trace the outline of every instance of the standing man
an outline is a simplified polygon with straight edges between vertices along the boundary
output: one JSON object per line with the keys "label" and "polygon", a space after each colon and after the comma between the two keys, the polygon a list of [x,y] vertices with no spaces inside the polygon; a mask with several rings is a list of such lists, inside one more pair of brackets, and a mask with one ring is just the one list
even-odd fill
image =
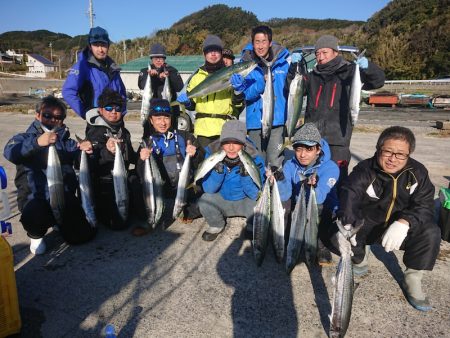
{"label": "standing man", "polygon": [[[194,129],[194,133],[202,147],[205,147],[212,142],[218,139],[221,133],[222,127],[227,120],[232,119],[233,110],[233,106],[242,102],[242,96],[236,95],[231,88],[229,88],[206,96],[189,99],[186,93],[179,94],[177,101],[184,105],[187,109],[197,111]],[[205,62],[196,72],[192,77],[187,86],[187,91],[189,92],[203,81],[211,74],[225,67],[222,57],[223,44],[220,38],[215,35],[208,35],[203,44],[203,51]]]}
{"label": "standing man", "polygon": [[[76,113],[78,115],[84,119],[87,111],[98,106],[97,100],[105,88],[109,88],[120,93],[126,103],[126,90],[124,85],[120,76],[120,69],[116,63],[108,56],[108,52],[111,41],[106,30],[100,27],[95,27],[90,29],[88,40],[88,46],[78,55],[78,61],[70,70],[67,78],[63,86],[62,93],[65,100]],[[126,115],[126,109],[123,109],[122,115]]]}
{"label": "standing man", "polygon": [[[340,183],[348,174],[348,167],[350,159],[350,142],[353,128],[349,104],[352,80],[355,72],[355,63],[349,62],[339,55],[338,39],[331,35],[323,35],[315,42],[315,52],[317,64],[312,72],[304,75],[306,94],[308,98],[305,116],[305,122],[311,122],[315,123],[322,136],[330,145],[332,160],[336,162],[340,169]],[[383,70],[373,63],[368,61],[364,56],[357,60],[359,67],[364,90],[376,89],[384,85],[385,76]],[[297,64],[302,58],[302,53],[293,53],[292,62],[289,72],[287,89],[295,74]]]}
{"label": "standing man", "polygon": [[[243,51],[241,60],[244,61],[254,60],[258,62],[258,67],[249,74],[245,79],[241,76],[234,73],[230,80],[236,93],[243,93],[245,98],[246,108],[246,125],[249,137],[261,152],[266,162],[279,169],[282,165],[284,158],[284,127],[286,120],[286,106],[287,94],[284,89],[285,82],[289,67],[288,61],[289,53],[286,48],[276,43],[272,43],[272,29],[265,25],[252,28],[252,43],[247,45]],[[262,137],[262,132],[263,100],[261,95],[264,94],[267,75],[268,71],[272,73],[273,83],[273,104],[274,106],[272,127],[270,135],[267,139]],[[270,67],[266,66],[266,62],[271,63]]]}

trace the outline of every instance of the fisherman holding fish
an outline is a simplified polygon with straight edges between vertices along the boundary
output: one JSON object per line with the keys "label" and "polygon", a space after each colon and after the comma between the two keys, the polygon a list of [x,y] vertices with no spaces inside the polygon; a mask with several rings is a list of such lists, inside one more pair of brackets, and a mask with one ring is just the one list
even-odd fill
{"label": "fisherman holding fish", "polygon": [[[317,260],[320,265],[329,265],[332,261],[330,252],[322,243],[321,239],[329,233],[329,228],[331,224],[331,215],[336,212],[338,205],[337,195],[335,186],[339,178],[339,169],[334,161],[331,160],[330,150],[328,144],[321,136],[319,131],[313,123],[306,123],[294,134],[292,142],[295,156],[284,164],[282,173],[274,176],[278,179],[278,185],[281,199],[288,215],[299,198],[300,188],[302,184],[306,183],[306,187],[305,191],[308,196],[311,186],[315,189],[319,220],[319,240],[318,245]],[[291,227],[296,225],[291,224]]]}
{"label": "fisherman holding fish", "polygon": [[[440,230],[434,220],[434,188],[426,168],[411,157],[415,147],[415,136],[409,128],[394,126],[386,129],[379,135],[374,156],[359,163],[353,170],[346,181],[342,185],[340,196],[340,208],[337,214],[343,225],[349,224],[356,226],[363,223],[363,225],[352,240],[353,268],[355,275],[364,275],[368,273],[368,255],[370,251],[368,245],[380,243],[387,253],[398,249],[404,250],[403,259],[406,268],[401,286],[409,303],[418,310],[428,311],[432,308],[422,288],[422,279],[425,270],[433,270],[440,246]],[[341,253],[351,249],[345,245],[346,240],[339,230],[331,239],[334,245]]]}
{"label": "fisherman holding fish", "polygon": [[[350,144],[353,128],[352,117],[350,111],[350,102],[352,80],[355,75],[356,64],[345,60],[339,53],[338,39],[331,35],[323,35],[315,42],[315,54],[317,63],[312,72],[304,74],[306,93],[308,99],[305,115],[305,122],[311,122],[315,123],[323,138],[328,142],[331,152],[331,159],[336,162],[340,169],[341,180],[348,175],[348,167],[350,159]],[[363,84],[362,89],[367,90],[383,87],[385,78],[383,70],[365,57],[360,57],[355,62],[359,65],[361,80]],[[302,53],[294,53],[291,58],[291,63],[287,83],[289,89],[290,82],[295,76],[297,68],[297,63],[301,61],[303,57]]]}
{"label": "fisherman holding fish", "polygon": [[[86,137],[93,145],[94,152],[91,161],[91,169],[94,185],[94,191],[97,217],[102,224],[113,230],[121,230],[127,228],[128,204],[130,200],[135,206],[137,215],[144,214],[142,196],[139,190],[139,180],[134,172],[128,170],[129,165],[136,163],[137,156],[132,146],[130,133],[125,127],[122,112],[125,107],[125,101],[119,92],[106,88],[98,100],[98,108],[91,109],[86,115],[86,120],[90,127],[87,132]],[[122,181],[122,186],[119,190],[118,181]],[[129,190],[132,194],[129,200]]]}
{"label": "fisherman holding fish", "polygon": [[257,26],[252,29],[251,35],[252,41],[243,49],[241,61],[255,60],[259,66],[246,77],[235,73],[231,78],[231,83],[236,93],[241,93],[245,96],[246,110],[246,126],[250,138],[262,154],[265,161],[277,169],[281,169],[284,158],[284,127],[286,120],[286,101],[287,97],[284,87],[289,65],[288,61],[289,53],[286,48],[272,41],[272,29],[267,26]]}
{"label": "fisherman holding fish", "polygon": [[226,121],[232,119],[233,110],[233,106],[242,104],[243,100],[242,95],[236,95],[230,87],[204,96],[189,98],[189,93],[193,90],[214,73],[219,71],[225,67],[222,57],[223,44],[220,38],[215,35],[208,35],[203,44],[203,51],[205,62],[196,72],[190,80],[187,86],[187,93],[182,93],[178,96],[177,101],[184,105],[187,109],[196,111],[196,118],[194,128],[194,133],[202,147],[205,147],[212,142],[218,139],[220,135],[222,127]]}
{"label": "fisherman holding fish", "polygon": [[200,211],[208,224],[208,228],[202,235],[202,239],[206,241],[213,241],[224,230],[227,217],[241,216],[247,218],[247,228],[252,229],[251,217],[259,194],[264,173],[264,161],[252,143],[247,137],[245,124],[237,119],[225,123],[222,129],[220,138],[209,145],[206,149],[206,158],[199,168],[195,180],[202,176],[202,185],[204,192],[199,201]]}
{"label": "fisherman holding fish", "polygon": [[[144,161],[152,155],[155,159],[163,180],[163,186],[164,198],[175,199],[179,180],[184,179],[188,184],[189,178],[192,178],[192,173],[204,159],[204,150],[193,135],[186,131],[178,130],[172,123],[173,112],[168,100],[153,98],[150,103],[150,110],[148,120],[150,127],[147,133],[145,131],[142,140],[149,146],[139,147],[138,152],[139,156],[137,164],[137,172],[141,180],[144,181],[145,171]],[[190,204],[183,207],[183,222],[191,222],[193,219],[201,216],[195,203],[198,198],[190,188],[187,199]],[[147,226],[140,225],[133,230],[133,235],[138,236],[142,236],[149,232],[151,228]],[[188,170],[186,177],[181,177],[182,168],[187,155],[190,156],[191,166]]]}
{"label": "fisherman holding fish", "polygon": [[[123,82],[120,76],[120,68],[108,55],[111,42],[107,31],[101,27],[94,27],[90,29],[88,37],[88,46],[79,54],[77,63],[69,70],[67,78],[63,86],[62,91],[64,99],[77,114],[84,119],[88,110],[98,106],[98,98],[105,88],[110,88],[120,93],[124,100],[126,99],[126,90]],[[123,108],[123,114],[127,113],[125,105]]]}
{"label": "fisherman holding fish", "polygon": [[[52,96],[48,96],[42,99],[36,106],[35,120],[28,128],[25,133],[18,134],[8,141],[4,149],[4,157],[16,165],[17,170],[15,180],[18,193],[17,197],[18,209],[22,214],[20,220],[31,242],[30,249],[31,253],[37,255],[45,253],[46,247],[44,236],[50,227],[57,225],[56,218],[52,211],[50,200],[56,198],[58,203],[62,204],[62,221],[58,226],[61,235],[68,244],[79,244],[89,241],[94,237],[96,232],[87,221],[79,200],[75,195],[77,187],[77,180],[73,166],[80,159],[80,149],[92,154],[92,146],[90,142],[83,142],[79,144],[70,137],[70,133],[64,122],[66,115],[66,106],[62,101]],[[50,166],[61,173],[54,182],[49,175]],[[49,185],[59,186],[62,193],[51,196]],[[52,162],[48,160],[50,146],[54,146],[56,150],[56,156]]]}

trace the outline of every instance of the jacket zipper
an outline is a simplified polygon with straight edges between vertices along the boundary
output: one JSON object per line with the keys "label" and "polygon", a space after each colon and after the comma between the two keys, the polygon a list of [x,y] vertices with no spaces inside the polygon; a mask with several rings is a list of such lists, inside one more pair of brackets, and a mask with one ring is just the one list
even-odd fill
{"label": "jacket zipper", "polygon": [[388,222],[392,213],[392,211],[394,207],[397,195],[397,183],[399,178],[403,173],[407,171],[408,170],[403,170],[395,179],[392,175],[388,174],[393,180],[393,191],[392,200],[387,213],[386,215],[385,224],[385,228],[388,224]]}
{"label": "jacket zipper", "polygon": [[330,108],[332,108],[334,104],[335,95],[336,91],[337,84],[335,83],[334,82],[332,93],[330,105]]}
{"label": "jacket zipper", "polygon": [[316,108],[318,108],[319,100],[321,93],[322,89],[322,85],[320,85],[318,91],[316,98],[315,107]]}

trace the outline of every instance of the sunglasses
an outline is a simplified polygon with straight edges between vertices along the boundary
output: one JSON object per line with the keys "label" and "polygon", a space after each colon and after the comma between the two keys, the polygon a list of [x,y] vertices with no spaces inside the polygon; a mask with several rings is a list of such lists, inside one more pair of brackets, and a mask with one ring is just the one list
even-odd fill
{"label": "sunglasses", "polygon": [[170,107],[155,106],[151,108],[152,111],[157,112],[169,112],[171,111]]}
{"label": "sunglasses", "polygon": [[51,112],[47,111],[43,111],[45,112],[42,112],[42,117],[44,117],[46,119],[64,120],[65,116],[63,115],[55,115]]}
{"label": "sunglasses", "polygon": [[108,105],[103,107],[106,111],[111,112],[114,110],[119,113],[122,112],[122,107],[119,105]]}

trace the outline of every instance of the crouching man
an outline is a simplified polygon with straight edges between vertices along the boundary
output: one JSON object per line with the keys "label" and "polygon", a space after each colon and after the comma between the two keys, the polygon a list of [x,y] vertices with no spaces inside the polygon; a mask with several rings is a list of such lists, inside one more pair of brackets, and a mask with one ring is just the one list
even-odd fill
{"label": "crouching man", "polygon": [[[343,184],[340,199],[340,208],[338,215],[343,224],[363,225],[356,235],[356,245],[352,248],[355,274],[360,275],[368,273],[368,266],[365,245],[381,242],[386,252],[400,249],[404,251],[403,261],[406,267],[402,288],[410,304],[418,310],[429,311],[431,306],[422,288],[422,278],[425,270],[432,270],[439,252],[440,238],[440,230],[434,222],[434,187],[424,166],[409,156],[415,150],[415,137],[411,130],[400,126],[393,126],[384,130],[377,141],[376,152],[374,156],[359,163]],[[332,240],[336,244],[346,239],[338,231]],[[338,245],[340,250],[345,250],[343,245]]]}

